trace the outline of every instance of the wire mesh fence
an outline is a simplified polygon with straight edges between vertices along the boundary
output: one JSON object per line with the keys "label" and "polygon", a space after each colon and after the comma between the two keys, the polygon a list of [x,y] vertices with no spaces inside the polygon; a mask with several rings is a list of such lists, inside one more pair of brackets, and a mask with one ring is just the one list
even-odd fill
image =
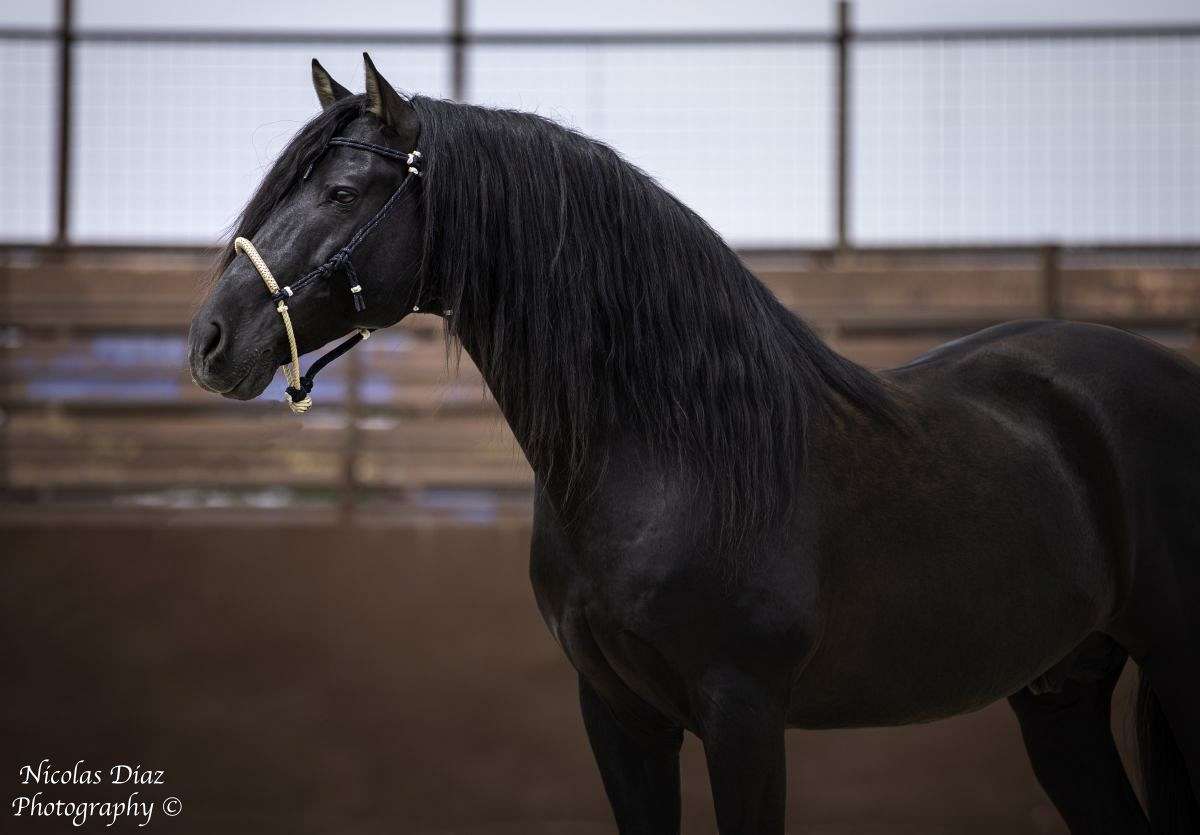
{"label": "wire mesh fence", "polygon": [[285,143],[315,112],[316,100],[307,78],[309,59],[318,53],[331,71],[343,77],[361,74],[361,50],[368,49],[383,66],[403,67],[404,85],[439,97],[447,94],[445,46],[339,45],[296,43],[281,45],[167,44],[131,44],[107,41],[76,46],[76,73],[72,99],[75,118],[71,162],[73,169],[69,237],[76,243],[135,242],[139,243],[213,242],[227,228]]}
{"label": "wire mesh fence", "polygon": [[0,40],[0,74],[3,78],[5,93],[0,98],[0,194],[6,199],[0,200],[0,239],[42,241],[50,239],[54,235],[55,155],[55,74],[56,46],[44,39],[14,38]]}
{"label": "wire mesh fence", "polygon": [[481,46],[471,51],[468,93],[471,101],[538,112],[610,144],[672,191],[730,240],[743,245],[819,245],[830,240],[832,194],[830,128],[832,117],[829,93],[832,62],[828,44],[767,44],[750,46],[694,45]]}
{"label": "wire mesh fence", "polygon": [[[699,31],[564,31],[553,19],[542,33],[496,27],[496,4],[459,8],[448,2],[414,20],[410,30],[366,35],[351,16],[320,34],[300,12],[290,31],[207,32],[117,16],[123,31],[96,28],[94,3],[83,3],[80,29],[66,38],[50,29],[0,30],[0,64],[12,93],[0,101],[0,189],[21,199],[0,205],[0,242],[131,244],[209,244],[227,227],[272,159],[316,107],[306,79],[308,59],[315,55],[352,88],[362,73],[358,55],[365,48],[404,91],[535,111],[608,142],[693,207],[733,244],[745,247],[824,247],[839,245],[1065,244],[1194,242],[1200,235],[1200,28],[1149,33],[1110,31],[1081,37],[1080,31],[899,33],[774,30],[732,32],[704,24]],[[65,229],[57,229],[59,43],[69,43],[71,74]],[[838,85],[845,83],[847,106],[839,109]],[[835,140],[840,125],[848,131],[844,146]],[[843,152],[848,177],[837,177]]]}
{"label": "wire mesh fence", "polygon": [[853,50],[853,232],[858,242],[869,243],[1069,240],[1074,241],[1164,241],[1193,239],[1200,228],[1200,38],[1179,36],[1078,39],[920,40],[860,44]]}

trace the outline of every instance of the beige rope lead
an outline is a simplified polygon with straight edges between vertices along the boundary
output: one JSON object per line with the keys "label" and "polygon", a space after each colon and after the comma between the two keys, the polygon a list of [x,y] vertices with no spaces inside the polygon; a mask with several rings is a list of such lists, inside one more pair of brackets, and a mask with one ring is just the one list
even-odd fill
{"label": "beige rope lead", "polygon": [[[297,344],[292,323],[284,300],[280,299],[277,303],[276,309],[283,321],[287,336],[291,355],[291,364],[284,366],[285,375],[291,388],[301,389],[301,368]],[[269,268],[252,243],[244,237],[237,237],[234,241],[234,250],[246,256],[262,278],[272,296],[280,293],[280,288]],[[288,397],[284,397],[293,413],[302,414],[312,406],[311,395],[306,394],[298,403]],[[289,288],[286,295],[292,295]]]}

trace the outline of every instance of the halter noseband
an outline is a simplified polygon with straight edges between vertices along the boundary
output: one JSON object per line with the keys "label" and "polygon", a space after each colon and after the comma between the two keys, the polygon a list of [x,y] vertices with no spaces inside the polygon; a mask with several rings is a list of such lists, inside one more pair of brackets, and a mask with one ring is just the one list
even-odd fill
{"label": "halter noseband", "polygon": [[[284,368],[288,382],[286,402],[291,410],[298,414],[306,412],[312,405],[311,392],[316,374],[331,362],[371,335],[371,329],[362,328],[316,360],[306,374],[302,374],[296,338],[286,302],[301,288],[316,279],[341,271],[348,276],[355,313],[367,309],[362,288],[351,260],[353,252],[398,201],[400,196],[414,176],[418,177],[422,174],[416,166],[421,156],[419,151],[404,153],[379,145],[349,138],[333,137],[326,145],[337,145],[368,151],[385,157],[405,161],[407,173],[400,185],[378,212],[354,234],[348,243],[322,264],[289,285],[280,286],[254,245],[244,237],[235,238],[234,251],[245,255],[262,278],[283,321],[291,355],[291,363]],[[320,155],[308,167],[301,179],[307,179]]]}

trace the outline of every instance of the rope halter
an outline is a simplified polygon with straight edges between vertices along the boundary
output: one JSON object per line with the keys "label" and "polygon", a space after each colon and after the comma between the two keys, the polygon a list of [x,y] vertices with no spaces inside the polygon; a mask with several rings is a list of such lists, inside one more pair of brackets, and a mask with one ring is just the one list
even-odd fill
{"label": "rope halter", "polygon": [[[234,242],[234,250],[246,256],[262,278],[282,319],[286,333],[291,357],[291,362],[283,367],[288,384],[286,402],[293,413],[302,414],[310,409],[313,402],[310,394],[313,384],[314,369],[307,377],[302,374],[296,337],[286,301],[294,294],[290,287],[281,288],[254,245],[245,237],[237,237]],[[358,329],[358,340],[367,338],[371,332],[366,329]]]}
{"label": "rope halter", "polygon": [[[351,259],[354,250],[397,203],[406,186],[421,173],[416,166],[420,159],[420,151],[402,153],[386,147],[348,138],[334,137],[327,143],[368,151],[390,158],[405,161],[407,174],[395,192],[373,217],[357,231],[346,246],[339,250],[323,264],[289,285],[281,287],[253,243],[244,237],[237,237],[233,244],[235,253],[245,255],[263,280],[283,322],[292,360],[283,367],[288,384],[285,400],[293,413],[302,414],[310,409],[313,402],[310,395],[317,373],[335,359],[344,354],[372,333],[369,328],[358,328],[356,333],[317,359],[306,374],[302,374],[297,342],[287,303],[302,286],[315,279],[343,271],[348,276],[355,314],[362,312],[366,307],[362,288]],[[302,176],[306,179],[316,161],[315,159]]]}

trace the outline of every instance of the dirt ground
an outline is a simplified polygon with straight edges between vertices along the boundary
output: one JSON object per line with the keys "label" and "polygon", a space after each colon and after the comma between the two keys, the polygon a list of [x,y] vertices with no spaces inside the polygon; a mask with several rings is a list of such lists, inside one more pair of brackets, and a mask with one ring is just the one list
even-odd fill
{"label": "dirt ground", "polygon": [[[48,757],[59,767],[107,768],[119,762],[164,772],[162,785],[137,786],[143,798],[179,797],[183,811],[174,819],[158,815],[147,828],[90,823],[81,828],[5,816],[4,832],[132,831],[235,835],[242,833],[412,833],[458,835],[615,832],[576,709],[574,674],[540,621],[526,575],[528,527],[237,528],[146,525],[1,530],[3,581],[0,587],[0,773],[10,800],[28,790],[17,779],[19,767]],[[789,734],[789,832],[817,835],[1017,835],[1066,831],[1029,773],[1014,720],[1002,704],[976,714],[917,728]],[[713,833],[711,806],[699,745],[689,738],[684,763],[685,833]],[[130,787],[48,786],[47,799],[123,799]]]}

